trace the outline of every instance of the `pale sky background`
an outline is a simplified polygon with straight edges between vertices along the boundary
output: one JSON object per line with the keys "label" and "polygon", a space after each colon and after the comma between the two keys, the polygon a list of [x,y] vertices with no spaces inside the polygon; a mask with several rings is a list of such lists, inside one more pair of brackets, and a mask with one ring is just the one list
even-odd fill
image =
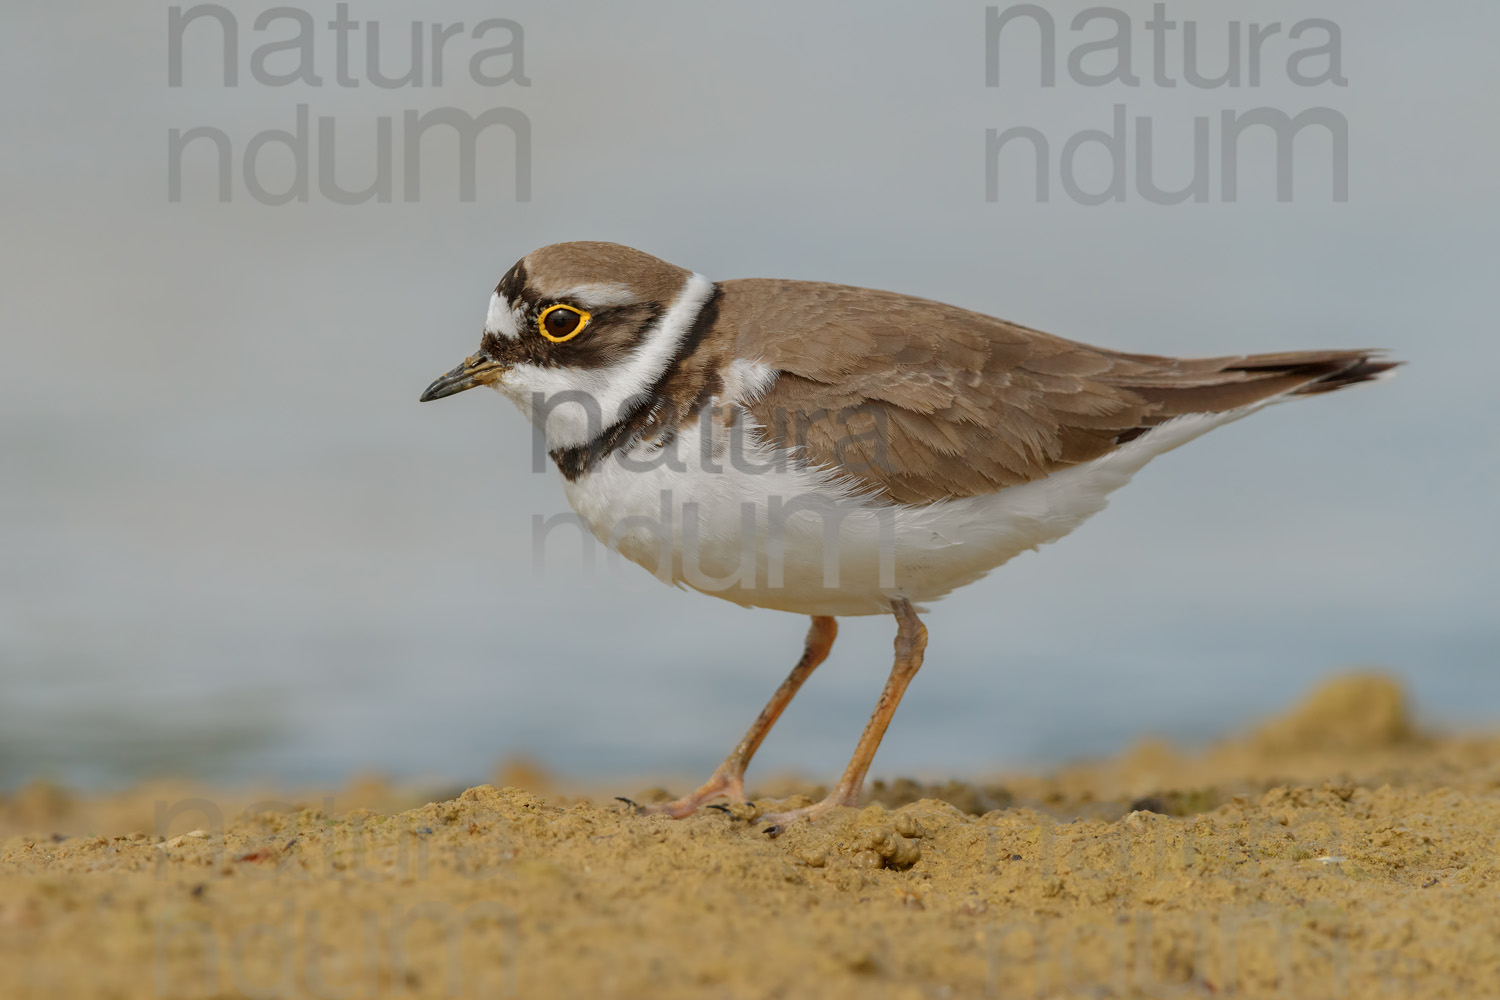
{"label": "pale sky background", "polygon": [[[1082,87],[1066,76],[1066,51],[1107,32],[1066,30],[1082,3],[1056,4],[1063,69],[1055,89],[1037,85],[1035,34],[1006,34],[1001,87],[985,87],[984,4],[350,3],[351,18],[381,21],[388,73],[403,72],[411,11],[452,24],[508,16],[523,25],[526,86],[478,87],[463,66],[483,44],[455,37],[443,87],[337,87],[330,3],[313,4],[320,86],[263,87],[249,76],[249,51],[290,29],[252,30],[268,3],[229,3],[240,24],[241,85],[223,88],[214,30],[195,24],[188,37],[184,87],[168,88],[166,5],[19,1],[0,12],[5,150],[0,389],[0,787],[38,776],[107,783],[165,771],[320,782],[368,769],[482,781],[498,759],[523,752],[573,776],[705,771],[717,763],[797,657],[805,620],[666,589],[637,568],[584,574],[561,546],[541,582],[532,574],[531,516],[566,509],[557,474],[529,472],[530,432],[510,405],[488,393],[418,406],[424,385],[475,347],[490,287],[514,260],[540,244],[582,238],[622,241],[713,277],[780,276],[830,280],[924,295],[1118,349],[1202,355],[1334,346],[1384,346],[1411,363],[1394,382],[1273,409],[1158,460],[1084,529],[935,606],[927,655],[872,773],[965,774],[1114,750],[1147,733],[1194,741],[1250,724],[1340,668],[1374,663],[1404,678],[1427,719],[1467,727],[1500,722],[1499,397],[1494,294],[1499,273],[1500,7],[1474,0],[1425,17],[1406,4],[1364,2],[1168,4],[1169,16],[1196,19],[1208,73],[1224,66],[1228,23],[1328,17],[1341,27],[1344,87],[1290,84],[1286,35],[1266,42],[1262,86],[1209,90],[1152,86],[1148,3],[1128,3],[1143,86]],[[1275,202],[1272,144],[1246,138],[1238,201],[1165,207],[1138,197],[1098,207],[1031,201],[1031,181],[1006,159],[998,203],[984,200],[985,129],[1035,126],[1058,148],[1080,129],[1109,128],[1115,103],[1154,121],[1161,184],[1187,181],[1193,116],[1210,116],[1214,174],[1222,110],[1333,108],[1349,120],[1349,202],[1331,203],[1327,138],[1310,132],[1298,143],[1296,201]],[[499,128],[482,142],[478,200],[458,202],[451,156],[426,159],[423,199],[386,204],[257,204],[235,166],[232,202],[216,202],[208,147],[186,158],[183,201],[167,201],[167,131],[210,125],[230,135],[237,159],[257,131],[292,128],[299,102],[337,121],[340,180],[349,188],[369,182],[376,118],[441,108],[519,108],[533,123],[532,200],[515,202],[510,143]],[[792,768],[829,779],[842,768],[889,669],[891,622],[846,620],[840,644],[764,746],[753,773]],[[1168,67],[1180,78],[1181,31],[1169,43]]]}

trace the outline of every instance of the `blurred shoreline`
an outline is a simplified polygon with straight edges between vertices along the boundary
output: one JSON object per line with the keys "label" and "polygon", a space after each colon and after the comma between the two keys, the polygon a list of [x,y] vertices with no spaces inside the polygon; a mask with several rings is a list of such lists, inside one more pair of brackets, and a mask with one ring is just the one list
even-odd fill
{"label": "blurred shoreline", "polygon": [[[1328,678],[1290,711],[1203,746],[1179,746],[1159,737],[1143,737],[1119,754],[972,777],[885,773],[877,760],[865,799],[893,809],[924,798],[945,801],[971,815],[1020,804],[1054,813],[1098,816],[1116,813],[1135,801],[1154,800],[1181,807],[1185,795],[1196,808],[1209,808],[1219,800],[1197,796],[1193,789],[1221,784],[1223,773],[1233,773],[1245,792],[1336,772],[1370,781],[1412,761],[1459,750],[1471,754],[1500,740],[1500,732],[1441,730],[1417,725],[1408,696],[1397,680],[1381,674],[1353,673]],[[224,816],[252,805],[318,807],[330,815],[363,808],[387,815],[458,796],[469,786],[442,775],[396,777],[368,770],[337,784],[290,784],[262,778],[220,782],[169,774],[107,787],[78,787],[37,776],[0,795],[0,833],[75,836],[117,832],[122,824],[137,832],[150,827],[144,807],[194,800],[222,803]],[[513,787],[562,802],[610,802],[619,794],[645,802],[662,801],[695,786],[703,775],[661,772],[590,776],[555,772],[531,757],[510,757],[496,765],[487,778],[496,787]],[[753,766],[746,787],[751,797],[821,796],[827,787],[811,776],[785,770],[762,775]],[[1101,802],[1096,789],[1113,788],[1113,798]]]}
{"label": "blurred shoreline", "polygon": [[[1249,998],[1398,995],[1440,998],[1478,997],[1500,969],[1500,915],[1490,887],[1500,881],[1493,831],[1500,827],[1500,734],[1458,736],[1419,731],[1399,686],[1385,677],[1358,675],[1336,679],[1250,732],[1193,752],[1146,740],[1122,755],[975,782],[872,782],[868,803],[768,837],[754,821],[764,808],[810,802],[822,789],[796,779],[752,781],[753,803],[676,820],[638,815],[603,791],[513,760],[487,786],[442,790],[365,777],[329,795],[154,782],[112,794],[80,794],[38,782],[0,799],[0,994],[22,1000],[68,995],[330,996],[330,985],[368,995],[577,997],[818,996],[1042,996],[1061,982],[1092,995],[1228,994]],[[627,790],[640,802],[670,794],[650,787]]]}

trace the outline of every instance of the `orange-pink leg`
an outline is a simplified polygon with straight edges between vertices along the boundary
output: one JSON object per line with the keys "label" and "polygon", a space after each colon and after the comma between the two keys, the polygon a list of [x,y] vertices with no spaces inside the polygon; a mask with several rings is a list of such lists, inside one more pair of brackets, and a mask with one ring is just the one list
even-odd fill
{"label": "orange-pink leg", "polygon": [[806,639],[804,652],[799,662],[780,686],[737,746],[704,784],[696,791],[670,802],[646,808],[642,811],[664,813],[675,818],[685,817],[695,812],[705,803],[722,795],[734,802],[744,802],[743,776],[751,760],[768,733],[807,678],[828,656],[837,634],[837,627],[834,617],[814,616]]}
{"label": "orange-pink leg", "polygon": [[910,681],[921,667],[927,642],[927,631],[909,601],[902,599],[893,602],[892,608],[898,623],[893,668],[877,705],[863,733],[852,758],[837,786],[825,799],[810,806],[762,817],[760,821],[769,824],[764,831],[774,836],[792,821],[815,818],[836,807],[856,806],[870,765],[881,741]]}

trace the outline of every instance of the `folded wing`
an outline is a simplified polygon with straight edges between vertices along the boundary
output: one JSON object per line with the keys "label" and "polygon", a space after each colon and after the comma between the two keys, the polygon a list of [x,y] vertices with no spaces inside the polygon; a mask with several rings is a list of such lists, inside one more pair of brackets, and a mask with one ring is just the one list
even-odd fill
{"label": "folded wing", "polygon": [[1082,344],[951,306],[892,293],[817,283],[757,279],[723,282],[722,313],[735,323],[737,355],[759,359],[779,374],[768,390],[750,405],[751,412],[779,446],[800,448],[810,464],[839,467],[862,485],[906,504],[990,493],[1093,460],[1178,415],[1229,411],[1286,396],[1324,392],[1371,379],[1395,366],[1370,350],[1305,351],[1202,359],[1184,359],[1121,353]]}

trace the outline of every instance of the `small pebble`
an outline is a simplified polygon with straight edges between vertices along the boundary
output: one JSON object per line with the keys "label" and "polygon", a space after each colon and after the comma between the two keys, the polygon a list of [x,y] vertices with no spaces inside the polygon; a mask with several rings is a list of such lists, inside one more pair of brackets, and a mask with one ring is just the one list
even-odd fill
{"label": "small pebble", "polygon": [[902,812],[895,817],[894,828],[896,833],[903,837],[910,838],[926,838],[928,833],[917,818],[909,813]]}
{"label": "small pebble", "polygon": [[882,829],[865,831],[862,842],[865,851],[872,852],[881,859],[883,866],[898,870],[902,870],[912,867],[921,857],[921,849],[914,840],[909,840],[893,832]]}
{"label": "small pebble", "polygon": [[818,868],[824,868],[827,862],[827,851],[821,848],[803,847],[797,850],[796,855],[798,860],[807,867]]}
{"label": "small pebble", "polygon": [[198,829],[189,832],[156,845],[159,848],[167,849],[180,846],[189,839],[207,839],[210,835],[208,831],[202,829]]}

